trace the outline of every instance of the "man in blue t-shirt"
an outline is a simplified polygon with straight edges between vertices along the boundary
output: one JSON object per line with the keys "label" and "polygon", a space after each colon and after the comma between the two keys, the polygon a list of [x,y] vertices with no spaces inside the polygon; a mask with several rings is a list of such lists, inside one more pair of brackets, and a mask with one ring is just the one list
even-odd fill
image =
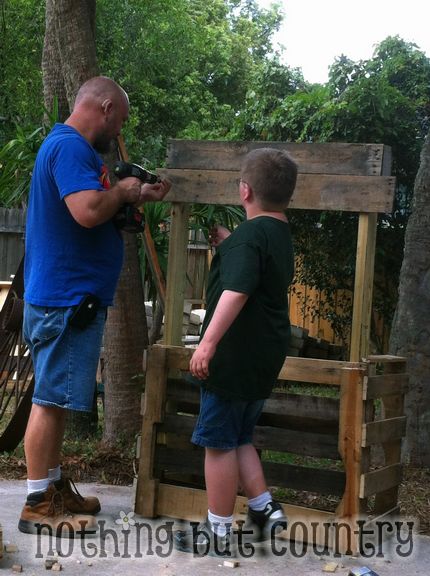
{"label": "man in blue t-shirt", "polygon": [[112,303],[123,260],[123,243],[121,233],[114,224],[114,216],[125,202],[136,205],[163,199],[171,184],[165,180],[153,185],[145,184],[135,177],[124,178],[110,188],[107,170],[99,154],[109,152],[129,114],[129,101],[126,92],[110,78],[94,77],[82,85],[76,97],[73,111],[64,124],[56,124],[41,146],[34,167],[27,215],[24,278],[24,336],[32,355],[35,377],[33,402],[24,442],[28,476],[28,496],[19,521],[21,532],[34,533],[41,522],[56,531],[65,519],[69,529],[92,531],[96,525],[92,515],[100,511],[100,503],[96,497],[84,498],[72,488],[72,481],[61,474],[60,455],[64,432],[66,410],[92,411],[96,371],[99,357],[107,308]]}

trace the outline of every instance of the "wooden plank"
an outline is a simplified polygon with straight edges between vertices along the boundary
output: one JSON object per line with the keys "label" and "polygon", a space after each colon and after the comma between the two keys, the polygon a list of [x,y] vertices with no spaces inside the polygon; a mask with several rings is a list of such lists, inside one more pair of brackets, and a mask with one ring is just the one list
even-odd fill
{"label": "wooden plank", "polygon": [[406,430],[406,416],[402,416],[398,417],[372,422],[363,425],[362,440],[362,447],[370,446],[374,444],[378,444],[399,439],[405,436]]}
{"label": "wooden plank", "polygon": [[373,399],[380,398],[384,396],[404,394],[407,392],[409,381],[409,375],[402,373],[395,374],[393,373],[386,373],[369,377],[363,391],[365,399]]}
{"label": "wooden plank", "polygon": [[167,154],[167,167],[172,168],[177,168],[221,170],[239,171],[243,160],[248,152],[256,148],[267,147],[284,150],[291,154],[297,163],[300,173],[337,174],[364,175],[375,176],[388,173],[383,168],[390,170],[390,148],[381,144],[321,143],[299,143],[258,141],[252,142],[177,140],[173,139],[168,141]]}
{"label": "wooden plank", "polygon": [[[388,213],[392,211],[394,194],[395,178],[383,176],[355,176],[316,174],[298,174],[296,187],[289,205],[289,209],[328,210],[355,212],[381,213]],[[166,196],[165,201],[179,203],[239,205],[240,199],[238,191],[239,173],[231,171],[168,169],[167,169],[160,169],[159,173],[172,180],[172,188]]]}
{"label": "wooden plank", "polygon": [[[277,427],[257,425],[254,432],[253,444],[256,448],[314,457],[325,458],[336,460],[340,457],[338,450],[338,439],[337,434],[318,434],[306,430],[302,431],[283,429]],[[186,442],[183,442],[184,437],[189,441],[197,419],[197,415],[166,414],[163,423],[158,427],[157,442],[161,433],[165,433],[169,439],[166,443],[171,447],[177,446],[186,449]]]}
{"label": "wooden plank", "polygon": [[[365,369],[366,363],[352,363],[343,361],[325,360],[295,357],[287,357],[279,374],[279,380],[295,381],[340,386],[342,374],[342,369],[346,367]],[[177,346],[169,346],[167,354],[169,366],[173,369],[177,370],[188,371],[189,363],[194,350]]]}
{"label": "wooden plank", "polygon": [[[404,394],[382,396],[382,417],[388,419],[402,417],[404,413]],[[398,495],[399,487],[395,486],[377,494],[375,501],[375,513],[382,513],[396,506],[398,502]],[[396,464],[401,462],[401,453],[402,443],[401,439],[389,439],[383,446],[385,458],[385,464],[388,465]],[[398,363],[391,363],[384,366],[384,375],[388,377],[399,376],[406,368],[406,364]]]}
{"label": "wooden plank", "polygon": [[165,323],[164,328],[164,343],[174,345],[181,345],[182,341],[182,322],[184,299],[186,287],[187,254],[188,236],[188,224],[190,205],[174,203],[171,210],[171,222],[169,240],[168,262],[169,262],[166,285]]}
{"label": "wooden plank", "polygon": [[[303,426],[309,427],[312,421],[320,422],[324,424],[334,423],[337,430],[337,423],[339,416],[339,400],[335,398],[311,395],[291,394],[284,392],[272,392],[271,396],[266,400],[262,416],[260,420],[260,425],[275,425],[286,428],[289,423],[303,420]],[[178,412],[197,413],[200,400],[200,387],[183,380],[171,379],[168,384],[167,399],[172,402]]]}
{"label": "wooden plank", "polygon": [[351,330],[350,355],[350,361],[356,362],[366,358],[369,352],[370,326],[371,325],[375,251],[377,226],[377,214],[360,214],[359,219],[356,259],[352,325]]}
{"label": "wooden plank", "polygon": [[[262,465],[267,483],[271,486],[314,492],[319,494],[342,495],[345,487],[345,474],[340,471],[315,468],[275,462],[263,461]],[[154,463],[157,478],[161,478],[164,470],[168,473],[171,480],[176,474],[181,475],[195,474],[203,476],[204,464],[204,450],[190,445],[190,450],[179,450],[175,447],[157,445]]]}
{"label": "wooden plank", "polygon": [[359,493],[361,499],[390,489],[398,486],[402,480],[402,465],[399,463],[393,464],[362,475],[360,481],[360,489]]}
{"label": "wooden plank", "polygon": [[145,402],[142,426],[138,475],[136,492],[135,511],[147,517],[154,517],[156,508],[158,481],[153,475],[155,452],[156,424],[163,420],[166,389],[167,375],[166,349],[159,347],[155,347],[148,352],[145,392]]}
{"label": "wooden plank", "polygon": [[287,357],[279,375],[279,380],[286,380],[340,386],[342,375],[342,369],[346,367],[357,368],[364,368],[364,363],[356,363],[352,364],[348,362],[341,361],[300,358]]}
{"label": "wooden plank", "polygon": [[358,369],[344,368],[341,389],[339,429],[339,450],[344,462],[346,474],[346,484],[344,496],[338,508],[339,516],[351,519],[357,516],[361,511],[359,496],[359,489],[361,470],[361,439],[363,416],[362,388],[366,370]]}
{"label": "wooden plank", "polygon": [[370,355],[366,358],[370,363],[383,364],[391,364],[393,363],[398,364],[402,364],[406,367],[407,362],[407,358],[399,356],[391,355]]}
{"label": "wooden plank", "polygon": [[[159,490],[159,497],[157,503],[157,515],[192,521],[200,521],[207,516],[207,499],[206,492],[201,489],[183,487],[160,483]],[[323,526],[336,520],[334,514],[329,512],[282,503],[289,522],[289,526],[284,537],[290,538],[290,528],[298,523],[304,523],[306,529],[302,532],[309,537],[308,542],[317,544],[322,546],[326,544]],[[244,520],[247,512],[247,497],[239,496],[236,500],[234,515],[237,520]],[[302,534],[298,529],[294,536],[296,541],[300,542]],[[317,529],[313,528],[312,523]]]}

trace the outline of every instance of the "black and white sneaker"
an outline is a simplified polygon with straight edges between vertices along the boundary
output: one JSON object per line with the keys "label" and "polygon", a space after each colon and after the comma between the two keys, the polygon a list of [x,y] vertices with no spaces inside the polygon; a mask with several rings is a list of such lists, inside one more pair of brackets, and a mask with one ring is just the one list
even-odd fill
{"label": "black and white sneaker", "polygon": [[247,519],[245,526],[247,530],[253,529],[255,541],[259,542],[275,538],[275,535],[287,528],[287,518],[280,503],[274,500],[268,502],[263,510],[259,511],[249,508]]}
{"label": "black and white sneaker", "polygon": [[224,536],[219,536],[212,531],[209,521],[206,519],[204,523],[191,522],[188,530],[178,530],[173,533],[173,543],[176,550],[184,552],[191,553],[196,557],[212,556],[230,558],[236,556],[236,552],[232,545],[231,538],[231,533],[229,532]]}

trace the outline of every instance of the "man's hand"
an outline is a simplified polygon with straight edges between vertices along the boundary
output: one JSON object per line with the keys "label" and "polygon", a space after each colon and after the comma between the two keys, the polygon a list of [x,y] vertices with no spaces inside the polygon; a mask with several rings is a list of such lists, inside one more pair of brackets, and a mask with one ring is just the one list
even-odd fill
{"label": "man's hand", "polygon": [[161,181],[154,184],[150,184],[146,183],[141,185],[140,196],[138,203],[139,204],[151,201],[161,201],[167,194],[171,187],[171,182],[167,179],[162,179]]}
{"label": "man's hand", "polygon": [[209,362],[213,357],[216,350],[216,346],[203,340],[202,340],[195,351],[191,359],[190,364],[190,370],[191,374],[197,378],[202,380],[206,379],[209,375]]}

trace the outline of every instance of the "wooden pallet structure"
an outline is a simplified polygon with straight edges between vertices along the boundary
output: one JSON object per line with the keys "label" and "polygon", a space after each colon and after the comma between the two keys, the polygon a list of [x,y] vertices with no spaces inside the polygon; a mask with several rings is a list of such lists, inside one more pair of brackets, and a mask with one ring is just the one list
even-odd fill
{"label": "wooden pallet structure", "polygon": [[[353,521],[357,518],[382,520],[397,513],[397,491],[402,478],[400,457],[401,441],[406,429],[406,419],[403,413],[403,400],[408,381],[405,359],[389,356],[372,356],[367,361],[358,363],[288,357],[279,375],[279,385],[267,401],[255,433],[255,446],[262,451],[263,468],[269,485],[289,495],[288,502],[284,504],[290,522],[287,537],[327,544],[324,523]],[[208,514],[203,474],[204,449],[190,444],[190,437],[199,411],[199,388],[184,378],[193,351],[182,347],[155,345],[148,355],[143,422],[135,510],[146,517],[166,516],[188,520],[202,519]],[[313,501],[323,496],[336,504],[330,511],[294,505],[291,501],[293,491],[299,492],[301,500],[306,492]],[[246,511],[246,498],[238,496],[235,515],[239,520]],[[297,383],[303,383],[304,392],[297,393]],[[299,525],[301,533],[290,535]],[[271,455],[275,453],[278,461],[274,462]],[[300,463],[291,462],[294,455]],[[376,463],[371,451],[376,451]],[[312,522],[317,523],[318,529],[312,527]]]}
{"label": "wooden pallet structure", "polygon": [[[203,475],[203,450],[190,444],[190,437],[198,412],[199,390],[184,378],[192,352],[181,345],[189,214],[191,203],[239,204],[238,185],[241,160],[250,149],[266,146],[285,149],[298,161],[300,176],[289,208],[358,212],[358,232],[350,362],[287,357],[279,377],[279,385],[268,400],[256,430],[255,442],[262,455],[262,461],[269,485],[289,494],[294,490],[308,493],[312,499],[325,495],[335,503],[330,511],[285,502],[291,530],[297,521],[305,524],[307,535],[287,534],[292,538],[328,544],[322,524],[340,519],[350,522],[363,513],[367,519],[396,512],[397,492],[401,477],[400,448],[405,429],[403,399],[407,384],[405,359],[394,357],[368,357],[377,219],[378,212],[391,212],[395,183],[390,174],[391,150],[383,145],[359,144],[301,144],[265,142],[204,142],[174,140],[169,143],[166,174],[174,183],[166,199],[172,203],[165,314],[164,345],[157,345],[148,350],[143,420],[135,505],[136,512],[147,517],[164,516],[187,519],[203,519],[207,512]],[[246,503],[244,497],[239,495],[235,513],[243,514]],[[270,461],[273,453],[284,455],[286,461]],[[309,390],[297,394],[297,383]],[[347,550],[351,544],[343,542],[342,546]],[[372,456],[379,453],[379,462]]]}

